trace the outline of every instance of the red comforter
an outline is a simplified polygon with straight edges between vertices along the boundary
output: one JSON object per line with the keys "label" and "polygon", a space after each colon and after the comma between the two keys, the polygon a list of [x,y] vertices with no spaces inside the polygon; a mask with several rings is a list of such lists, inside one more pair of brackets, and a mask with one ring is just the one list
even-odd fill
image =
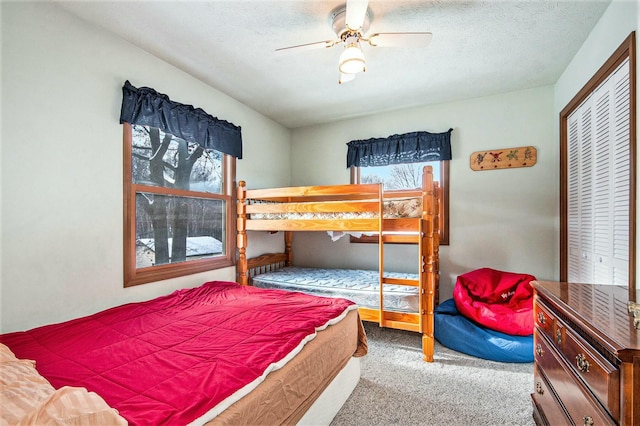
{"label": "red comforter", "polygon": [[283,360],[289,353],[298,349],[320,328],[342,315],[354,303],[343,299],[316,297],[292,292],[245,287],[229,282],[209,282],[197,288],[181,290],[150,301],[119,306],[90,316],[27,331],[0,335],[0,341],[10,347],[17,357],[35,360],[38,371],[57,388],[66,385],[84,387],[99,394],[131,424],[159,425],[164,424],[185,424],[194,420],[250,383],[258,381],[271,364]]}

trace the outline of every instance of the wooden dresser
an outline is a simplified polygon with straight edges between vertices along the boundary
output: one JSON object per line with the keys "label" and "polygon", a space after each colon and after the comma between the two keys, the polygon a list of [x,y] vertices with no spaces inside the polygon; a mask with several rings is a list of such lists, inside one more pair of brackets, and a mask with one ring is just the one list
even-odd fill
{"label": "wooden dresser", "polygon": [[534,370],[533,417],[538,425],[640,425],[640,331],[635,329],[627,307],[628,289],[614,286],[535,281],[531,283],[535,290],[534,309],[535,323],[534,340],[535,362]]}

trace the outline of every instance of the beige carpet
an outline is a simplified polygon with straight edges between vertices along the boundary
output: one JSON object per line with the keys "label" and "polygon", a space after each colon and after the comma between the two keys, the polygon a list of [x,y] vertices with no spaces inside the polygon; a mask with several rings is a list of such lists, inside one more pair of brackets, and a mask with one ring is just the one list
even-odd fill
{"label": "beige carpet", "polygon": [[477,358],[451,350],[437,343],[435,353],[435,363],[422,362],[421,336],[417,333],[379,328],[376,324],[365,323],[369,344],[369,354],[361,360],[362,377],[354,392],[332,422],[332,426],[353,425],[371,426],[380,425],[501,425],[533,425],[530,395],[533,389],[533,364],[500,363]]}

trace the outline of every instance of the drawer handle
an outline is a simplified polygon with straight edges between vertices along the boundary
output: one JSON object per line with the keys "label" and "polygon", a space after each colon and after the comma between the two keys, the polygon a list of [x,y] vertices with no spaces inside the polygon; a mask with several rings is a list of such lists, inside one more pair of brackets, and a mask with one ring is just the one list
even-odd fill
{"label": "drawer handle", "polygon": [[594,423],[593,418],[590,416],[583,416],[583,425],[586,426],[592,426]]}
{"label": "drawer handle", "polygon": [[543,312],[539,312],[537,318],[538,316],[538,322],[543,325],[545,324],[546,320],[545,316]]}
{"label": "drawer handle", "polygon": [[590,365],[585,355],[581,353],[581,354],[577,355],[576,358],[576,364],[579,370],[580,371],[585,373],[589,371],[589,369]]}
{"label": "drawer handle", "polygon": [[536,385],[536,392],[541,395],[545,394],[544,393],[544,390],[541,383],[539,382],[537,382]]}
{"label": "drawer handle", "polygon": [[540,344],[536,344],[536,348],[535,350],[536,354],[540,357],[544,354],[544,352]]}
{"label": "drawer handle", "polygon": [[556,341],[558,345],[561,345],[562,341],[562,334],[560,329],[556,330]]}

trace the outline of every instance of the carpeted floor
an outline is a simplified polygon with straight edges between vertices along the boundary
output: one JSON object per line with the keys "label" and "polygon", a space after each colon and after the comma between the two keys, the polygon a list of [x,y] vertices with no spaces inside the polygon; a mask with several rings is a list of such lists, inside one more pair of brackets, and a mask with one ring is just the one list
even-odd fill
{"label": "carpeted floor", "polygon": [[437,343],[435,351],[435,362],[427,363],[422,360],[421,337],[418,333],[379,328],[376,324],[365,323],[369,345],[369,353],[361,361],[362,374],[360,382],[349,399],[331,423],[333,426],[352,425],[374,426],[381,425],[501,425],[533,425],[530,395],[533,389],[533,364],[500,363],[477,358],[451,350]]}

